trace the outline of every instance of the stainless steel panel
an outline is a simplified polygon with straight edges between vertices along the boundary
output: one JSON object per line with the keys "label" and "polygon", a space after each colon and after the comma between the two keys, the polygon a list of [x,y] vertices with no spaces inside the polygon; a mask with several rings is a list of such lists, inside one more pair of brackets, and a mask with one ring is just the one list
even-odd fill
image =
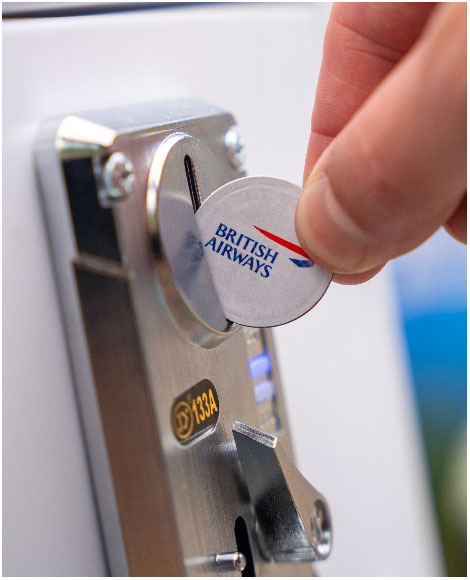
{"label": "stainless steel panel", "polygon": [[[231,432],[235,420],[274,434],[291,455],[289,435],[270,333],[254,329],[231,328],[228,332],[213,330],[188,309],[187,318],[177,319],[170,305],[185,302],[176,286],[170,292],[172,273],[158,239],[149,229],[147,203],[150,167],[160,144],[171,134],[181,131],[202,142],[212,153],[225,182],[243,175],[228,158],[224,138],[234,121],[231,115],[197,101],[188,100],[86,113],[46,122],[37,140],[37,165],[75,378],[111,570],[114,575],[211,575],[228,574],[215,555],[238,552],[235,523],[241,516],[247,525],[255,575],[311,575],[311,564],[267,561],[258,548],[254,533],[254,514]],[[173,433],[170,413],[175,399],[202,379],[209,379],[217,390],[220,407],[219,417],[215,430],[183,447]],[[123,152],[134,168],[135,178],[130,195],[107,204],[100,195],[103,165],[113,152]],[[274,397],[257,406],[247,362],[250,356],[269,349],[274,364],[270,375],[275,385]],[[203,333],[188,332],[194,325],[204,329]],[[208,168],[196,166],[196,171],[203,172]]]}

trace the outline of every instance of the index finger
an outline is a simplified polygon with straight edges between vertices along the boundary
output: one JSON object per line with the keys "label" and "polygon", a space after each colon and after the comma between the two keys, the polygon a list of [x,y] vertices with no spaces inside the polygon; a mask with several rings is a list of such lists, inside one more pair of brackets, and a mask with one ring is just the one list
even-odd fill
{"label": "index finger", "polygon": [[347,123],[373,90],[415,42],[435,4],[414,2],[408,3],[336,3],[333,7],[325,36],[323,58],[312,116],[311,131],[305,164],[304,183],[322,152]]}

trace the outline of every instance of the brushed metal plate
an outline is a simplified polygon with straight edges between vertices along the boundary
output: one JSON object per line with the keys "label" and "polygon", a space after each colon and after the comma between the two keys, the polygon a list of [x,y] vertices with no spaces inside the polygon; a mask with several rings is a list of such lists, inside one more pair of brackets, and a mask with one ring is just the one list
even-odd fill
{"label": "brushed metal plate", "polygon": [[[147,193],[151,163],[164,138],[181,131],[201,141],[211,151],[226,182],[244,175],[227,161],[223,137],[234,121],[231,115],[199,101],[183,100],[88,112],[45,122],[37,138],[36,161],[71,361],[110,568],[113,575],[228,575],[215,567],[215,554],[236,551],[235,523],[240,516],[247,524],[256,575],[311,575],[311,564],[277,564],[264,560],[254,538],[254,517],[232,434],[232,424],[237,420],[274,434],[290,454],[291,448],[270,331],[236,329],[220,339],[203,345],[187,332],[168,305],[168,286],[171,273],[148,225]],[[207,378],[216,386],[221,410],[216,427],[210,434],[184,447],[178,442],[171,428],[171,410],[174,400],[192,386]],[[132,195],[110,207],[99,206],[99,164],[114,151],[123,151],[132,162],[136,176]],[[273,362],[271,376],[276,388],[273,399],[256,405],[247,359],[269,348]]]}

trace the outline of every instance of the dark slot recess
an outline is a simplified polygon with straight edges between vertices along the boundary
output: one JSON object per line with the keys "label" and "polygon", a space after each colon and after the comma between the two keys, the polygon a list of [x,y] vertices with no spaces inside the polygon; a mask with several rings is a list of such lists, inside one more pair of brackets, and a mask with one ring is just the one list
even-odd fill
{"label": "dark slot recess", "polygon": [[191,200],[195,214],[201,205],[201,199],[197,183],[196,173],[195,172],[193,163],[190,157],[187,154],[184,158],[184,162],[185,170],[191,197]]}
{"label": "dark slot recess", "polygon": [[250,542],[248,531],[245,521],[242,517],[238,517],[235,522],[235,528],[234,528],[237,546],[237,550],[243,554],[244,554],[247,562],[246,566],[242,573],[241,572],[242,577],[256,577],[253,558]]}
{"label": "dark slot recess", "polygon": [[112,209],[102,208],[99,203],[92,163],[91,159],[80,159],[63,162],[63,169],[67,188],[68,198],[73,221],[76,241],[79,252],[91,254],[115,261],[121,262],[119,244]]}

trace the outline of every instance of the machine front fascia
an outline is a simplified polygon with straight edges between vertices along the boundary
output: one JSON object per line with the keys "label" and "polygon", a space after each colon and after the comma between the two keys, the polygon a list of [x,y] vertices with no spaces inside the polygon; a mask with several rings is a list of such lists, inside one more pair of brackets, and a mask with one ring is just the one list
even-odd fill
{"label": "machine front fascia", "polygon": [[[46,122],[38,135],[36,160],[73,371],[109,563],[112,575],[240,575],[221,555],[238,553],[242,539],[234,531],[241,517],[247,529],[252,571],[258,575],[311,575],[310,562],[277,562],[261,552],[256,536],[255,514],[237,453],[232,428],[236,420],[274,436],[291,457],[291,446],[270,331],[229,326],[222,330],[213,328],[200,312],[195,312],[189,294],[175,282],[174,264],[169,261],[161,231],[152,229],[155,211],[148,208],[152,190],[151,169],[163,142],[176,133],[188,135],[202,201],[210,192],[212,175],[217,172],[219,185],[244,175],[227,153],[224,137],[235,124],[231,115],[198,101],[189,100],[119,108],[75,115]],[[105,163],[116,153],[124,154],[133,175],[132,187],[121,195],[110,195]],[[190,181],[183,165],[168,166],[176,162],[168,157],[166,185],[175,176],[178,194],[190,201]],[[207,422],[185,443],[184,414],[177,418],[178,402],[189,407],[187,418]],[[262,371],[258,361],[269,361]]]}

